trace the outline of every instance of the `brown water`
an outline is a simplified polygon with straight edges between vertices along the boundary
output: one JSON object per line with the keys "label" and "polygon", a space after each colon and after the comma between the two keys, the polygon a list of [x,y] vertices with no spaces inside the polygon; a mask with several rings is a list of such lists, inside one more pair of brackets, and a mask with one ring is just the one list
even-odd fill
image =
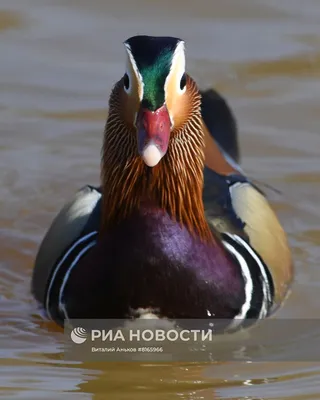
{"label": "brown water", "polygon": [[1,202],[0,221],[0,317],[0,342],[1,350],[0,395],[4,399],[155,399],[320,399],[320,363],[286,362],[256,364],[223,362],[210,365],[192,364],[79,364],[63,361],[62,344],[64,335],[51,324],[41,322],[35,315],[35,306],[29,292],[30,276],[36,249],[52,218],[75,190],[87,183],[98,184],[100,147],[108,97],[112,85],[123,73],[124,52],[121,41],[137,33],[177,35],[186,39],[189,71],[202,87],[214,86],[228,97],[239,121],[244,168],[248,174],[281,190],[281,196],[270,191],[270,196],[289,235],[296,266],[296,280],[291,296],[275,318],[320,318],[320,288],[320,122],[320,4],[319,0],[192,0],[155,2],[143,0],[119,1],[94,0],[0,0],[0,122],[0,198]]}

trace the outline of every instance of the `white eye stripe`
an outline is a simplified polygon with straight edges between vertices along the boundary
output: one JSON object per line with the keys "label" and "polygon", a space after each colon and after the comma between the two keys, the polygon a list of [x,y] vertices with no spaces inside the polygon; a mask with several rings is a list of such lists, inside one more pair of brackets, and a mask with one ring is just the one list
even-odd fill
{"label": "white eye stripe", "polygon": [[166,79],[165,84],[165,93],[167,97],[167,90],[169,83],[173,78],[174,80],[173,74],[175,74],[177,78],[175,81],[177,86],[176,89],[179,94],[183,94],[186,90],[186,86],[185,85],[183,89],[181,89],[180,84],[181,84],[181,80],[184,76],[185,72],[185,67],[186,63],[185,58],[185,52],[184,41],[180,41],[176,47],[172,59],[170,71]]}
{"label": "white eye stripe", "polygon": [[[124,85],[124,89],[126,93],[131,94],[132,92],[132,84],[134,79],[136,79],[138,83],[138,89],[140,102],[143,99],[144,85],[142,77],[138,68],[135,60],[132,54],[130,45],[126,43],[125,42],[125,47],[128,55],[126,73],[129,79],[129,86],[127,89]],[[132,69],[133,71],[135,76],[132,75]]]}

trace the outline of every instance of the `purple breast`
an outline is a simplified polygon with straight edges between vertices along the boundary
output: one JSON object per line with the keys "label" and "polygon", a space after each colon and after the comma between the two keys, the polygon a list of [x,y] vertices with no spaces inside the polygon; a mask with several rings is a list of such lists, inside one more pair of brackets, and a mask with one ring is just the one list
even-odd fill
{"label": "purple breast", "polygon": [[[93,315],[97,318],[124,318],[134,309],[151,307],[158,310],[159,314],[171,318],[208,318],[209,313],[217,318],[233,318],[238,312],[244,300],[243,279],[238,266],[220,245],[211,246],[190,234],[188,230],[171,219],[169,215],[161,210],[146,205],[139,212],[123,222],[99,240],[98,244],[76,268],[69,288],[73,303],[76,308],[77,298],[83,303],[83,293],[91,293],[86,297],[86,310],[81,309],[77,316]],[[90,269],[86,264],[90,262]]]}

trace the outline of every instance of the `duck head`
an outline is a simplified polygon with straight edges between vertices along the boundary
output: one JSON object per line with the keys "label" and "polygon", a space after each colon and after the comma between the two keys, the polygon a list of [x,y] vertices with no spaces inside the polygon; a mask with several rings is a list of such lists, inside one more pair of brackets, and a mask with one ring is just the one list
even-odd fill
{"label": "duck head", "polygon": [[157,165],[167,151],[171,132],[183,121],[179,120],[179,111],[184,110],[187,99],[187,79],[185,69],[185,61],[184,42],[180,39],[168,37],[156,37],[136,36],[126,41],[125,46],[127,53],[127,71],[123,79],[125,92],[135,98],[134,112],[132,121],[137,129],[137,141],[139,153],[146,164],[150,167]]}
{"label": "duck head", "polygon": [[167,152],[172,133],[178,130],[187,120],[193,112],[190,96],[190,83],[185,71],[185,50],[183,40],[171,37],[136,36],[129,39],[124,43],[127,55],[126,70],[122,79],[123,91],[119,93],[123,107],[126,111],[124,117],[128,125],[136,129],[137,139],[137,151],[147,166],[152,167],[157,165]]}
{"label": "duck head", "polygon": [[202,129],[201,106],[201,96],[195,83],[185,70],[186,63],[184,42],[179,38],[166,37],[135,36],[125,41],[126,65],[124,74],[114,87],[109,100],[109,114],[105,130],[102,163],[102,185],[104,189],[105,209],[109,213],[103,220],[119,220],[138,207],[142,199],[147,199],[166,211],[175,219],[199,231],[199,223],[207,235],[211,235],[205,221],[202,199],[204,159],[204,133]]}

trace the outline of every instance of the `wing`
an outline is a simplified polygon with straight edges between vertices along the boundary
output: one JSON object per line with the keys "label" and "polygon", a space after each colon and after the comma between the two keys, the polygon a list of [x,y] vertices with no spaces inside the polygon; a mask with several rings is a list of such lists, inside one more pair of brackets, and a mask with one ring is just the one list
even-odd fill
{"label": "wing", "polygon": [[214,138],[220,149],[230,157],[230,161],[234,160],[239,164],[240,158],[240,152],[238,142],[238,133],[236,120],[230,107],[225,99],[216,91],[212,89],[201,92],[202,100],[202,106],[201,110],[203,119],[211,134]]}
{"label": "wing", "polygon": [[73,199],[65,205],[53,221],[42,242],[38,251],[35,262],[32,279],[32,291],[36,299],[43,305],[45,294],[47,281],[50,276],[52,269],[65,250],[78,238],[82,235],[94,230],[98,230],[100,222],[100,208],[101,192],[99,188],[95,188],[90,186],[87,186],[77,192]]}
{"label": "wing", "polygon": [[[245,239],[262,258],[270,271],[274,282],[275,296],[275,309],[284,300],[293,278],[293,270],[291,254],[286,235],[275,213],[268,202],[265,196],[244,174],[240,167],[230,154],[236,154],[237,161],[239,158],[236,125],[228,121],[218,123],[219,134],[213,131],[215,126],[207,116],[207,122],[212,124],[207,127],[204,122],[205,142],[205,157],[204,186],[203,197],[207,219],[213,228],[222,233],[234,233]],[[226,102],[222,99],[219,104],[220,110],[226,119],[233,118]],[[212,116],[217,115],[217,103],[211,102],[207,96],[206,101],[207,110],[211,103]],[[221,139],[224,133],[231,141],[230,145]],[[218,143],[214,141],[217,137]],[[220,131],[225,128],[225,132]]]}

